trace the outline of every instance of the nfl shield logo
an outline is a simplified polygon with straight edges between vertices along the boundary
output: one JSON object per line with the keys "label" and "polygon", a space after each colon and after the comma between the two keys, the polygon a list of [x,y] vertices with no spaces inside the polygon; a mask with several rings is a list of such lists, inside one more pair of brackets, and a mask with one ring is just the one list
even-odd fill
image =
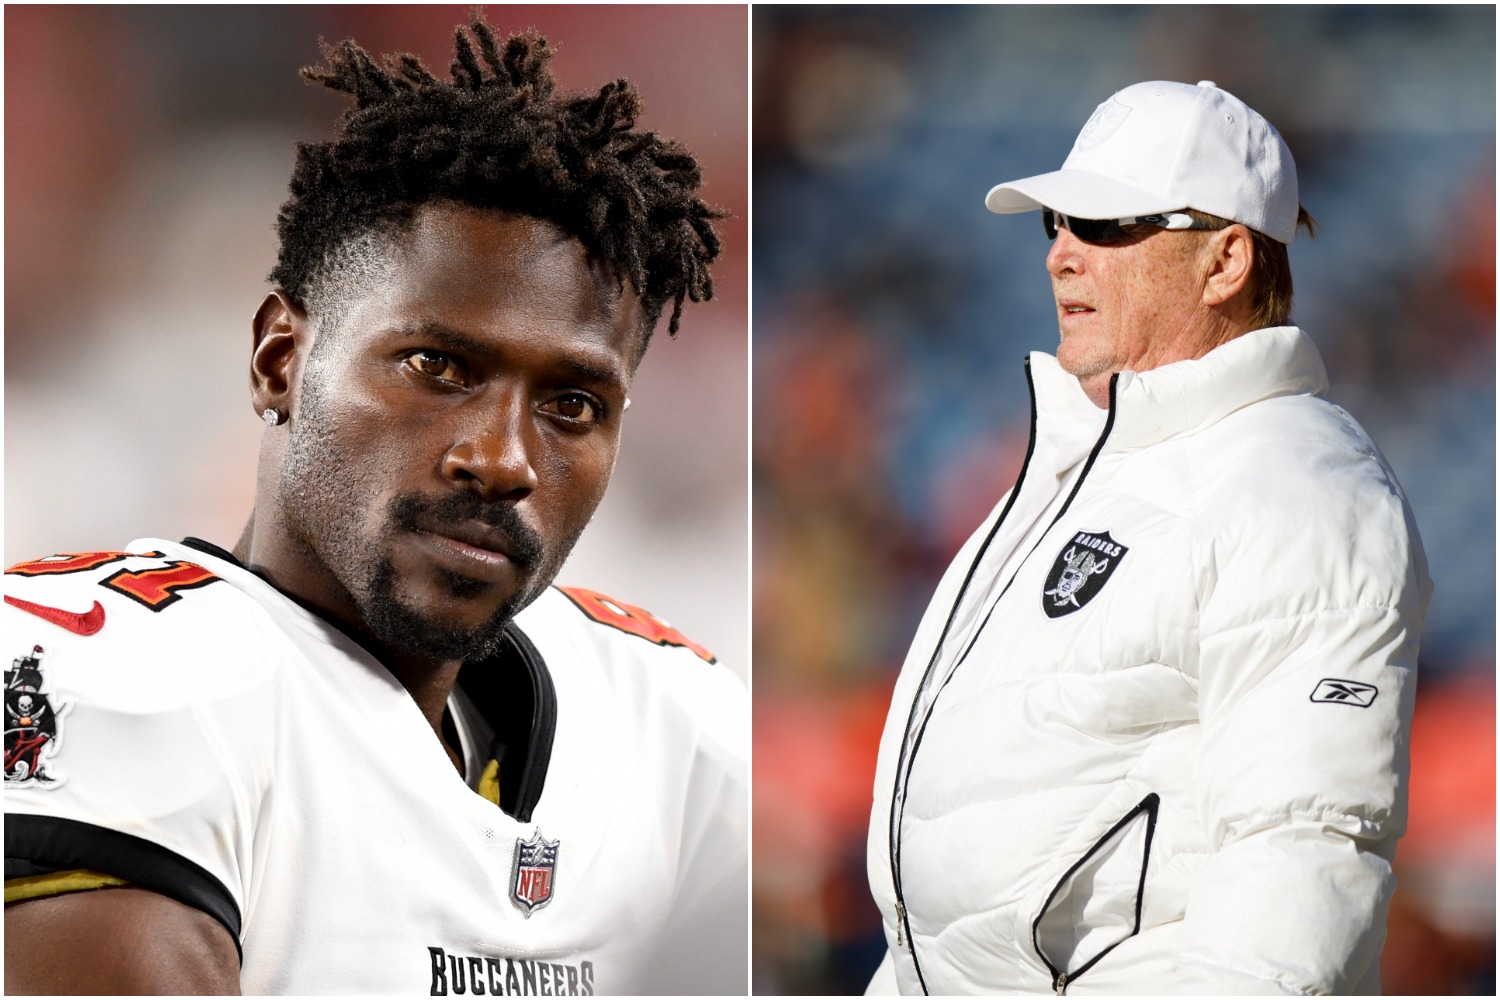
{"label": "nfl shield logo", "polygon": [[534,836],[526,842],[517,837],[511,884],[512,901],[529,918],[532,912],[548,904],[553,897],[553,885],[559,842],[546,840],[538,827]]}

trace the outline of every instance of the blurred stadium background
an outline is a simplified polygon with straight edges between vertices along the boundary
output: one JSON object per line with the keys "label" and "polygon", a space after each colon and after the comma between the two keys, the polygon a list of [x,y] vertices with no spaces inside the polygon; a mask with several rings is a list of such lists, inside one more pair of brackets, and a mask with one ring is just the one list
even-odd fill
{"label": "blurred stadium background", "polygon": [[[247,400],[250,325],[275,256],[274,223],[292,168],[296,140],[324,141],[346,101],[299,78],[299,68],[321,62],[318,41],[354,37],[372,53],[414,50],[441,76],[452,62],[452,29],[469,19],[465,6],[11,6],[5,9],[5,432],[6,563],[55,551],[118,547],[138,536],[195,534],[227,546],[234,544],[251,510],[260,425]],[[583,7],[489,6],[486,19],[504,35],[535,25],[558,50],[552,65],[563,90],[592,90],[621,75],[638,84],[646,105],[640,124],[686,143],[704,165],[706,200],[730,210],[713,303],[687,309],[678,341],[660,333],[640,370],[612,489],[561,578],[651,609],[714,651],[743,678],[748,675],[747,334],[747,12],[742,6]]]}
{"label": "blurred stadium background", "polygon": [[1487,6],[1197,6],[753,8],[754,623],[755,677],[754,978],[756,993],[860,992],[885,948],[865,880],[864,846],[875,752],[895,673],[941,569],[1014,478],[1026,447],[1028,405],[1020,361],[1029,349],[1053,350],[1058,332],[1043,263],[1047,242],[1035,215],[994,217],[981,204],[991,184],[1057,168],[1093,107],[1119,88],[1145,79],[1214,80],[1278,124],[1298,160],[1302,200],[1323,227],[1319,239],[1292,245],[1297,320],[1318,342],[1332,375],[1331,397],[1359,417],[1391,460],[1416,511],[1437,588],[1424,639],[1412,755],[1410,827],[1396,858],[1400,877],[1382,968],[1386,993],[1493,994],[1495,943],[1495,8]]}

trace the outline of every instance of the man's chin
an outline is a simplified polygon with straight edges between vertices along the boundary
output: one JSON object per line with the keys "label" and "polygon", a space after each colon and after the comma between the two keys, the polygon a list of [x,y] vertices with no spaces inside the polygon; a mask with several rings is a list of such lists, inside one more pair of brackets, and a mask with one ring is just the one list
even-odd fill
{"label": "man's chin", "polygon": [[1115,370],[1113,355],[1094,349],[1074,338],[1064,338],[1060,344],[1056,353],[1056,358],[1060,367],[1069,374],[1081,380],[1096,378],[1098,375],[1111,373]]}
{"label": "man's chin", "polygon": [[498,588],[492,584],[456,576],[432,581],[417,594],[398,594],[389,573],[378,574],[360,608],[367,627],[382,644],[437,663],[484,658],[496,654],[503,647],[505,626],[536,596],[528,586],[520,589]]}
{"label": "man's chin", "polygon": [[369,609],[365,621],[381,644],[435,663],[483,659],[495,655],[504,647],[504,629],[515,615],[506,608],[479,624],[445,620],[398,605]]}

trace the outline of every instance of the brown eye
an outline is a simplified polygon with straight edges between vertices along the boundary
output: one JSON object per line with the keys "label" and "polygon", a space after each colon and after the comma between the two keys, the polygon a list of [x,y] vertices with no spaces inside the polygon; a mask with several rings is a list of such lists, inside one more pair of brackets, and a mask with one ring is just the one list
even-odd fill
{"label": "brown eye", "polygon": [[599,422],[601,409],[594,399],[581,393],[568,393],[555,398],[545,407],[557,415],[573,423],[591,425]]}
{"label": "brown eye", "polygon": [[455,384],[463,384],[463,371],[458,362],[449,356],[440,352],[429,350],[421,350],[408,356],[405,363],[422,374],[438,380]]}

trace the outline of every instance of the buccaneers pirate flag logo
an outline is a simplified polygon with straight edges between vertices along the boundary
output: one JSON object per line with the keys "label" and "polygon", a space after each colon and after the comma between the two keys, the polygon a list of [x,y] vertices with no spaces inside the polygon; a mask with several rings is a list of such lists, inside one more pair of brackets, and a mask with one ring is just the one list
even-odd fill
{"label": "buccaneers pirate flag logo", "polygon": [[59,717],[67,712],[69,705],[52,703],[42,671],[42,659],[45,654],[42,646],[33,646],[32,651],[14,659],[11,669],[5,671],[5,703],[6,717],[4,763],[4,784],[10,787],[56,787],[64,779],[50,767],[50,760],[58,748],[60,739]]}
{"label": "buccaneers pirate flag logo", "polygon": [[1077,532],[1056,558],[1046,578],[1042,598],[1043,609],[1049,618],[1058,618],[1081,608],[1098,593],[1130,550],[1114,540],[1108,532],[1082,532]]}

